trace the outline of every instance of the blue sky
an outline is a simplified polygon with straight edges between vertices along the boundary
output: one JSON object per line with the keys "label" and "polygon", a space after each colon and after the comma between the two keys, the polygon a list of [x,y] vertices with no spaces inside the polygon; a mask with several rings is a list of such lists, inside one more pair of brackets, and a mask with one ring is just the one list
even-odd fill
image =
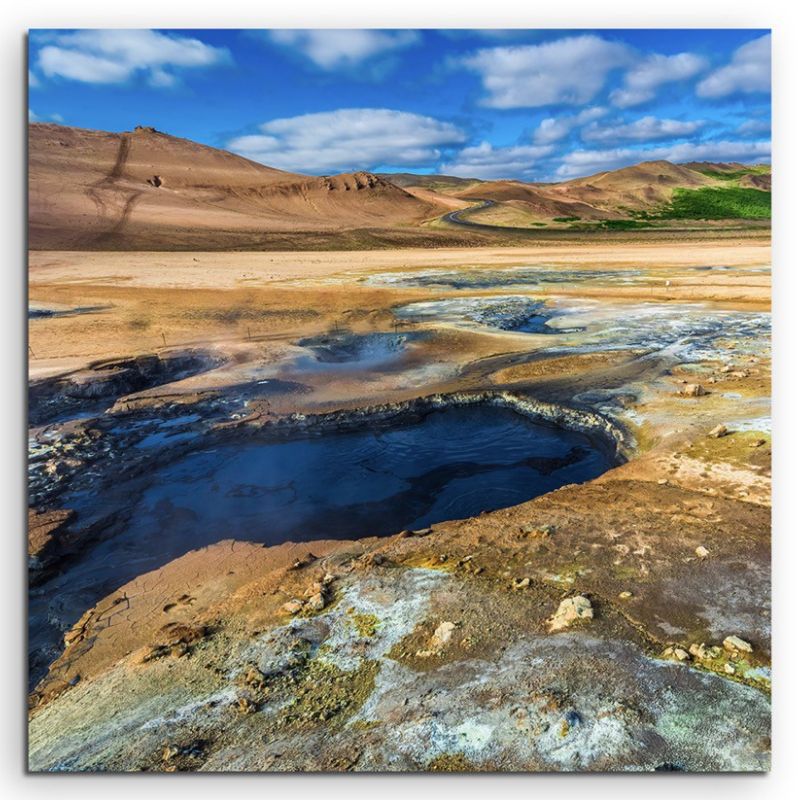
{"label": "blue sky", "polygon": [[325,30],[35,30],[29,37],[30,119],[119,132],[139,124],[233,151],[260,162],[295,172],[327,174],[353,170],[431,172],[486,179],[561,180],[652,159],[764,162],[770,159],[770,35],[764,30]]}

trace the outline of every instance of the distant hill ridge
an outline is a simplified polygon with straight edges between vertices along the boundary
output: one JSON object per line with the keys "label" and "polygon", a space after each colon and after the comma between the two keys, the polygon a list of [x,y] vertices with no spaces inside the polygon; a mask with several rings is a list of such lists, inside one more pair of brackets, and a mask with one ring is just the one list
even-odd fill
{"label": "distant hill ridge", "polygon": [[[303,234],[308,239],[344,234],[356,243],[377,235],[415,244],[447,242],[443,226],[428,225],[443,215],[493,200],[481,213],[489,222],[522,219],[528,225],[572,220],[610,224],[655,211],[681,191],[728,187],[768,193],[771,185],[770,167],[729,163],[653,161],[558,183],[530,183],[514,180],[484,180],[443,175],[392,174],[361,171],[327,176],[313,176],[272,168],[222,150],[140,126],[129,132],[115,133],[33,122],[29,127],[29,244],[32,249],[188,249],[267,246],[281,238]],[[450,229],[446,235],[458,242],[468,233]]]}

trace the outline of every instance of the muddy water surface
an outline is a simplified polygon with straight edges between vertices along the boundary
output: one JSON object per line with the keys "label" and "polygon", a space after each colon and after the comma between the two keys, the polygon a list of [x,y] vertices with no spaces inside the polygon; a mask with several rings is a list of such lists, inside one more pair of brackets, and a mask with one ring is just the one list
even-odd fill
{"label": "muddy water surface", "polygon": [[[285,541],[381,536],[513,505],[565,485],[592,479],[613,465],[610,450],[583,434],[528,419],[508,409],[492,407],[464,407],[432,412],[417,423],[278,441],[233,442],[190,452],[142,477],[100,491],[84,490],[64,497],[63,505],[76,510],[83,525],[115,512],[124,516],[116,522],[115,535],[91,547],[35,591],[31,599],[31,630],[32,662],[44,664],[56,653],[64,627],[74,623],[87,608],[134,577],[163,565],[192,549],[230,538],[276,544]],[[158,446],[162,441],[148,441],[141,446]]]}

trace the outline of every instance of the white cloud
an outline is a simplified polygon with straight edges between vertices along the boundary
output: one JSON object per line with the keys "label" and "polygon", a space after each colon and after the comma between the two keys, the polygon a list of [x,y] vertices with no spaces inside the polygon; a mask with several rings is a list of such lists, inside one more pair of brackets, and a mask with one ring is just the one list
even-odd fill
{"label": "white cloud", "polygon": [[748,120],[739,125],[736,132],[743,135],[752,135],[771,131],[771,122],[768,120],[762,120],[754,119],[752,120]]}
{"label": "white cloud", "polygon": [[581,105],[590,101],[602,88],[610,70],[628,64],[632,55],[625,45],[608,41],[592,34],[566,38],[543,44],[509,47],[485,48],[464,59],[463,64],[480,74],[483,85],[488,93],[484,105],[500,109],[543,106],[557,104]]}
{"label": "white cloud", "polygon": [[551,144],[564,138],[577,126],[599,118],[607,114],[607,109],[600,107],[590,107],[576,115],[546,118],[542,120],[534,132],[533,137],[534,141],[539,144]]}
{"label": "white cloud", "polygon": [[655,97],[657,89],[663,84],[687,79],[693,77],[707,67],[707,61],[694,54],[686,52],[670,56],[659,54],[650,54],[625,74],[622,87],[611,92],[610,97],[611,102],[618,107],[625,108],[641,104]]}
{"label": "white cloud", "polygon": [[298,50],[318,66],[327,70],[354,66],[376,55],[415,44],[419,39],[418,33],[409,30],[389,31],[366,29],[318,29],[314,30],[275,30],[267,32],[267,37],[275,43]]}
{"label": "white cloud", "polygon": [[44,122],[49,120],[61,124],[65,121],[62,115],[58,113],[54,113],[43,116],[36,113],[33,109],[29,108],[28,113],[28,122]]}
{"label": "white cloud", "polygon": [[560,179],[584,176],[603,171],[610,170],[646,161],[665,160],[675,163],[691,161],[739,161],[750,162],[770,160],[771,146],[769,141],[740,142],[725,140],[696,143],[684,143],[644,149],[630,148],[621,148],[601,150],[576,150],[566,155],[556,173]]}
{"label": "white cloud", "polygon": [[550,154],[554,148],[550,146],[524,145],[494,148],[489,142],[483,142],[479,145],[462,149],[452,162],[441,166],[441,173],[461,177],[467,177],[483,179],[498,179],[519,177],[531,173],[537,160]]}
{"label": "white cloud", "polygon": [[100,84],[113,84],[125,82],[138,73],[143,73],[151,86],[159,87],[172,86],[177,80],[174,70],[207,67],[224,62],[230,58],[226,48],[216,48],[193,38],[147,30],[85,30],[71,33],[50,35],[38,53],[37,66],[45,77],[59,77],[80,82]]}
{"label": "white cloud", "polygon": [[441,157],[440,147],[460,144],[465,141],[465,134],[452,124],[417,114],[386,109],[360,108],[308,114],[296,117],[274,120],[260,125],[260,134],[239,137],[228,143],[228,147],[241,155],[271,166],[294,171],[320,173],[373,168],[380,165],[403,166],[419,166],[435,161]]}
{"label": "white cloud", "polygon": [[574,117],[561,117],[557,118],[547,118],[542,120],[534,133],[533,137],[535,142],[543,144],[553,143],[559,141],[567,136],[575,126]]}
{"label": "white cloud", "polygon": [[33,71],[28,70],[28,85],[29,89],[38,88],[41,86],[41,83]]}
{"label": "white cloud", "polygon": [[704,126],[705,122],[701,120],[683,121],[646,116],[630,123],[613,125],[599,125],[595,122],[582,131],[581,136],[585,141],[598,142],[609,142],[622,140],[647,141],[687,136],[697,131]]}
{"label": "white cloud", "polygon": [[742,45],[735,51],[729,64],[713,72],[697,85],[697,94],[702,97],[715,98],[727,96],[736,92],[769,92],[771,85],[771,36],[768,34]]}

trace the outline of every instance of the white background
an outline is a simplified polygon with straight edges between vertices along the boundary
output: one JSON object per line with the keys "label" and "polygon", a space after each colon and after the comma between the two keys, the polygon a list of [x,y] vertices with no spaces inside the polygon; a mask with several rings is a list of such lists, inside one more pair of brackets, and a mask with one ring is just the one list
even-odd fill
{"label": "white background", "polygon": [[[727,800],[800,797],[800,647],[800,558],[800,490],[797,466],[800,438],[798,367],[800,302],[797,242],[800,178],[798,174],[800,53],[797,2],[714,0],[551,0],[499,0],[470,4],[463,0],[400,0],[383,9],[375,0],[296,0],[286,3],[244,0],[202,4],[196,0],[138,0],[126,5],[95,0],[6,0],[0,15],[1,164],[2,206],[0,221],[4,258],[0,264],[0,321],[3,380],[0,390],[0,539],[2,543],[0,690],[1,703],[0,782],[9,797],[107,798],[192,796],[192,800],[220,796],[282,798],[318,797],[322,800],[425,797],[560,798],[675,800],[723,797]],[[774,194],[773,242],[774,286],[774,466],[775,470],[774,557],[774,765],[770,775],[690,775],[671,773],[639,775],[355,776],[201,776],[197,775],[129,776],[25,775],[25,643],[24,639],[26,388],[25,205],[25,137],[27,117],[25,90],[25,32],[31,27],[187,27],[198,28],[361,27],[626,28],[736,27],[773,29]]]}

